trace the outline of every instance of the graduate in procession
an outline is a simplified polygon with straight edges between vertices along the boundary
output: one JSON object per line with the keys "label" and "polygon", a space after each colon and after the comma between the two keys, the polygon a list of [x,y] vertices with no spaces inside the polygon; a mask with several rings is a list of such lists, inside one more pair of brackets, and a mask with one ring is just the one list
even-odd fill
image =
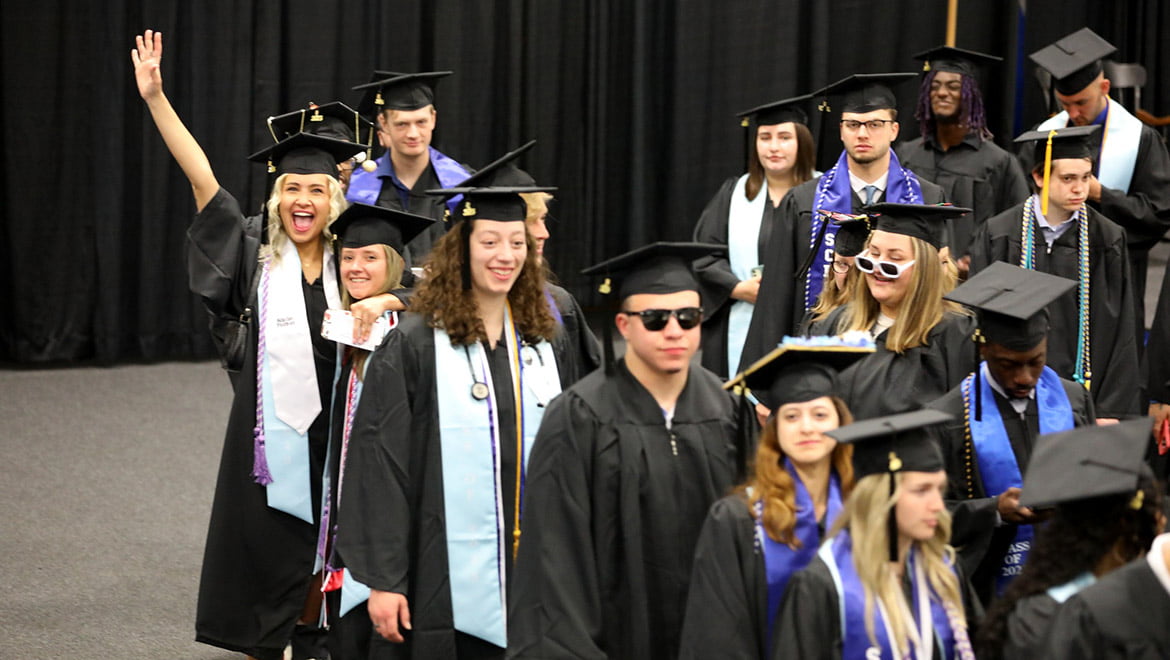
{"label": "graduate in procession", "polygon": [[943,457],[928,429],[950,418],[945,414],[930,409],[858,422],[826,433],[839,442],[853,445],[854,488],[830,534],[808,567],[790,578],[774,629],[771,657],[777,660],[792,658],[936,658],[942,660],[973,658],[967,623],[977,620],[980,609],[957,565],[954,549],[949,546],[950,520],[943,499],[946,480]]}
{"label": "graduate in procession", "polygon": [[980,358],[974,372],[930,407],[952,415],[953,421],[937,429],[948,475],[947,498],[953,520],[951,544],[956,547],[981,601],[986,605],[1020,572],[1040,516],[1019,503],[1024,474],[1038,436],[1096,423],[1091,397],[1081,384],[1061,378],[1045,364],[1049,321],[1046,307],[1077,284],[1072,281],[997,261],[945,297],[978,312],[978,328],[974,337]]}
{"label": "graduate in procession", "polygon": [[575,354],[556,325],[544,294],[543,268],[531,257],[535,247],[526,227],[527,208],[520,194],[554,190],[536,187],[493,187],[493,170],[459,188],[432,191],[443,196],[461,195],[455,227],[437,241],[427,262],[425,276],[408,312],[369,360],[362,397],[350,435],[344,495],[339,513],[337,553],[354,578],[369,586],[368,612],[379,637],[372,641],[372,656],[388,658],[502,658],[508,642],[505,614],[511,594],[512,565],[520,535],[520,510],[528,462],[539,423],[551,400],[568,384]]}
{"label": "graduate in procession", "polygon": [[547,409],[533,449],[525,490],[522,537],[512,588],[508,626],[509,658],[676,658],[695,546],[707,509],[735,483],[735,402],[714,374],[690,362],[699,346],[702,303],[691,262],[723,246],[688,243],[655,243],[595,265],[583,273],[605,279],[603,291],[615,289],[621,306],[613,321],[628,346],[623,358],[587,376],[555,399]]}
{"label": "graduate in procession", "polygon": [[[1150,427],[1144,418],[1113,425],[1087,427],[1040,437],[1025,477],[1020,503],[1033,510],[1046,510],[1050,516],[1038,530],[1023,570],[988,612],[976,639],[980,659],[1031,660],[1038,657],[1068,658],[1054,649],[1078,647],[1082,631],[1065,629],[1059,634],[1052,627],[1053,621],[1069,598],[1130,561],[1144,555],[1164,525],[1161,491],[1149,468],[1142,463],[1150,445]],[[1137,619],[1150,618],[1164,623],[1163,612],[1145,610]]]}
{"label": "graduate in procession", "polygon": [[760,285],[763,257],[776,221],[777,208],[788,191],[813,178],[816,153],[806,111],[811,96],[806,95],[774,102],[739,113],[749,133],[747,173],[727,180],[706,206],[694,230],[694,241],[729,245],[727,253],[702,258],[694,266],[701,285],[705,309],[702,337],[702,365],[725,379],[737,370]]}
{"label": "graduate in procession", "polygon": [[940,46],[912,56],[924,64],[915,117],[919,123],[920,137],[901,144],[896,151],[905,167],[941,186],[950,202],[972,209],[972,213],[956,220],[951,254],[963,274],[967,269],[967,249],[974,227],[1027,198],[1030,192],[1023,172],[1016,158],[993,142],[976,73],[981,69],[1000,65],[1001,58],[973,51],[947,46]]}
{"label": "graduate in procession", "polygon": [[[1101,61],[1118,50],[1087,27],[1079,30],[1030,55],[1033,62],[1052,74],[1055,97],[1063,109],[1034,128],[1035,132],[1046,132],[1054,128],[1100,126],[1101,130],[1088,136],[1088,147],[1093,166],[1086,193],[1087,205],[1124,228],[1131,265],[1135,327],[1141,352],[1141,331],[1145,326],[1144,303],[1149,251],[1170,228],[1170,159],[1164,139],[1155,128],[1145,124],[1108,95],[1111,85]],[[1027,172],[1041,164],[1037,154],[1025,146],[1018,155]]]}
{"label": "graduate in procession", "polygon": [[437,122],[437,113],[434,103],[434,86],[441,78],[451,75],[451,71],[408,73],[375,71],[370,82],[352,88],[364,94],[358,112],[377,121],[379,140],[387,152],[354,173],[346,196],[350,201],[366,203],[426,216],[438,221],[431,229],[414,239],[408,247],[408,267],[423,264],[435,241],[449,229],[458,199],[437,197],[425,194],[427,190],[456,187],[472,173],[469,169],[430,145]]}
{"label": "graduate in procession", "polygon": [[[838,308],[848,303],[851,299],[858,280],[864,278],[864,273],[855,267],[855,257],[865,251],[875,219],[865,214],[856,215],[829,213],[827,220],[837,226],[832,266],[832,279],[826,282],[815,306],[808,310],[800,326],[800,335],[805,336],[838,335],[845,331],[838,326],[845,315],[832,313]],[[829,323],[830,316],[834,321]]]}
{"label": "graduate in procession", "polygon": [[854,286],[852,299],[826,317],[824,325],[839,332],[862,331],[874,337],[878,350],[842,373],[842,389],[857,420],[918,409],[956,386],[970,371],[975,351],[970,339],[975,319],[957,304],[942,299],[954,286],[954,277],[944,264],[943,252],[948,222],[970,210],[943,205],[927,206],[883,203],[867,207],[866,213],[876,221],[865,251],[854,258],[854,266],[865,275]]}
{"label": "graduate in procession", "polygon": [[1090,392],[1099,418],[1116,419],[1139,414],[1140,374],[1132,311],[1134,296],[1125,231],[1085,202],[1093,175],[1088,137],[1099,129],[1095,126],[1054,129],[1023,134],[1016,141],[1034,145],[1036,168],[1031,172],[1038,194],[979,226],[971,245],[971,273],[976,274],[997,260],[1074,280],[1078,286],[1050,305],[1047,363],[1057,374],[1083,384]]}
{"label": "graduate in procession", "polygon": [[318,334],[326,307],[340,306],[334,255],[325,228],[346,207],[337,166],[363,150],[362,145],[300,132],[253,156],[254,161],[268,162],[275,177],[264,216],[245,217],[236,200],[220,186],[204,152],[177,115],[162,90],[162,35],[147,29],[131,52],[138,88],[166,145],[192,185],[197,215],[188,232],[188,266],[191,290],[199,296],[212,316],[239,319],[239,332],[213,337],[226,367],[231,369],[234,395],[220,464],[204,556],[196,615],[196,640],[265,660],[281,658],[291,639],[295,658],[306,658],[323,644],[323,633],[316,629],[320,604],[319,575],[315,555],[328,433],[328,405],[336,358],[334,344]]}
{"label": "graduate in procession", "polygon": [[821,212],[859,214],[864,206],[882,201],[915,204],[935,204],[945,201],[942,189],[901,165],[891,146],[898,135],[897,100],[889,87],[915,77],[912,73],[853,75],[815,92],[814,97],[833,101],[840,109],[839,131],[844,148],[835,165],[818,178],[793,188],[778,208],[777,223],[762,254],[763,270],[759,293],[739,365],[728,369],[743,370],[772,350],[784,335],[795,335],[806,311],[813,307],[825,283],[831,278],[836,229]]}
{"label": "graduate in procession", "polygon": [[[366,607],[369,589],[354,579],[335,553],[336,528],[335,519],[342,496],[349,443],[355,414],[361,399],[366,367],[371,353],[370,345],[379,343],[383,333],[397,324],[397,314],[388,310],[377,325],[360,321],[360,315],[354,312],[364,300],[399,288],[406,267],[402,252],[410,239],[429,228],[434,221],[429,218],[355,202],[330,226],[339,247],[339,278],[342,284],[341,308],[350,311],[354,321],[354,337],[338,347],[341,368],[334,384],[332,424],[327,461],[328,469],[323,478],[323,500],[317,554],[326,571],[323,587],[327,611],[326,622],[329,628],[328,643],[330,656],[338,660],[349,658],[368,658],[373,629]],[[373,327],[379,328],[379,334],[370,335]]]}
{"label": "graduate in procession", "polygon": [[777,349],[727,384],[747,387],[772,412],[764,425],[755,454],[753,474],[730,495],[713,504],[698,539],[682,634],[680,658],[758,660],[768,657],[773,624],[789,577],[811,561],[853,487],[852,448],[823,434],[853,421],[836,387],[836,372],[873,351],[872,342],[819,338],[810,341],[787,338]]}

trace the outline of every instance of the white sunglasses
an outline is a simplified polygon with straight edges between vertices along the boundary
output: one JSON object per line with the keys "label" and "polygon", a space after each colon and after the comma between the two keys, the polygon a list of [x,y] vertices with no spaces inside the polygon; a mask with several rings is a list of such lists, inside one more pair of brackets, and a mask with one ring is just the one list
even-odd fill
{"label": "white sunglasses", "polygon": [[916,260],[911,260],[906,262],[898,263],[887,261],[882,261],[869,257],[861,255],[857,255],[854,259],[854,263],[861,272],[871,274],[876,270],[878,274],[884,277],[892,279],[897,279],[909,268],[914,265]]}

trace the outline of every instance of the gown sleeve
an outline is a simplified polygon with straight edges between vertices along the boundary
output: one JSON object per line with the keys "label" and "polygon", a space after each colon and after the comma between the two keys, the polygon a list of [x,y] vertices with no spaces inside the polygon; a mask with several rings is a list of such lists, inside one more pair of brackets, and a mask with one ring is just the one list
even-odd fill
{"label": "gown sleeve", "polygon": [[835,587],[824,563],[818,557],[805,569],[794,574],[788,584],[774,626],[774,642],[769,657],[773,660],[784,660],[795,658],[806,660],[833,660],[842,657],[838,600]]}
{"label": "gown sleeve", "polygon": [[761,259],[764,268],[758,295],[739,365],[729,365],[729,371],[741,371],[769,352],[786,335],[794,332],[800,319],[793,318],[793,311],[796,304],[797,284],[795,273],[798,268],[795,235],[799,211],[793,188],[783,199],[775,215],[775,228],[770,234],[767,245]]}
{"label": "gown sleeve", "polygon": [[764,633],[759,603],[758,581],[762,579],[762,560],[754,551],[754,523],[744,501],[739,496],[732,496],[714,503],[703,526],[697,543],[680,644],[680,660],[704,660],[710,658],[722,658],[728,660],[758,660],[762,657]]}
{"label": "gown sleeve", "polygon": [[607,658],[600,641],[602,629],[602,601],[593,532],[589,438],[598,431],[596,419],[573,391],[554,398],[543,418],[529,462],[525,488],[523,534],[514,571],[508,622],[508,658]]}
{"label": "gown sleeve", "polygon": [[[731,292],[739,282],[738,278],[733,274],[727,253],[703,257],[694,262],[694,271],[700,283],[702,299],[707,316],[712,316],[730,301]],[[726,181],[704,209],[694,229],[693,241],[726,245],[728,241],[730,201],[737,179],[733,178]]]}
{"label": "gown sleeve", "polygon": [[1162,139],[1154,130],[1143,125],[1137,158],[1128,192],[1102,186],[1100,201],[1095,204],[1102,214],[1120,224],[1126,229],[1132,243],[1152,242],[1161,237],[1170,227],[1170,156]]}
{"label": "gown sleeve", "polygon": [[233,196],[221,187],[187,230],[187,258],[189,287],[192,292],[200,296],[209,312],[216,315],[238,316],[248,303],[250,282],[256,266],[256,258],[260,245],[260,217],[245,218]]}
{"label": "gown sleeve", "polygon": [[1075,596],[1063,605],[1053,618],[1045,643],[1036,657],[1042,660],[1097,660],[1109,657],[1125,657],[1104,654],[1105,646],[1103,637],[1095,619],[1083,600]]}
{"label": "gown sleeve", "polygon": [[1129,272],[1129,255],[1125,240],[1116,241],[1116,252],[1110,252],[1106,266],[1110,284],[1106,302],[1110,307],[1110,323],[1097,326],[1109,330],[1112,338],[1104,342],[1092,341],[1091,346],[1108,346],[1109,353],[1104,370],[1094,369],[1091,384],[1091,392],[1095,393],[1096,407],[1102,417],[1123,418],[1130,417],[1145,411],[1139,411],[1140,371],[1137,352],[1134,307],[1134,288]]}

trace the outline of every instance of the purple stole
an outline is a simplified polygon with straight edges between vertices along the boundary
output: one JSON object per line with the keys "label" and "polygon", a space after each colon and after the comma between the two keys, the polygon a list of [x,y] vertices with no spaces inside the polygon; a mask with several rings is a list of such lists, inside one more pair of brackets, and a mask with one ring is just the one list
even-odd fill
{"label": "purple stole", "polygon": [[[385,181],[383,179],[393,172],[389,160],[389,154],[385,154],[377,160],[378,168],[370,173],[355,167],[345,198],[350,201],[376,205]],[[442,188],[455,187],[469,177],[470,173],[454,159],[446,156],[432,147],[428,147],[430,161]],[[447,200],[447,207],[453,212],[461,199],[460,195]]]}

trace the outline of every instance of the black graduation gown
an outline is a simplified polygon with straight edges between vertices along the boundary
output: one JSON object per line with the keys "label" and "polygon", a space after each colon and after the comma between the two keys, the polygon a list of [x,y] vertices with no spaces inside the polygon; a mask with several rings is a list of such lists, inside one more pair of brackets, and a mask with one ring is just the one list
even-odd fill
{"label": "black graduation gown", "polygon": [[[796,335],[804,315],[804,278],[796,279],[796,274],[809,255],[812,207],[815,201],[817,180],[813,179],[792,189],[784,198],[776,213],[773,230],[761,255],[764,267],[759,293],[738,370],[742,370],[771,351],[785,335]],[[942,188],[918,176],[924,204],[936,204],[946,201]],[[852,213],[860,213],[863,205],[857,194],[852,193]]]}
{"label": "black graduation gown", "polygon": [[[732,271],[727,253],[721,255],[704,257],[696,261],[694,267],[700,284],[704,316],[701,338],[702,353],[701,364],[725,380],[730,377],[729,371],[738,365],[727,365],[727,338],[730,308],[735,301],[729,296],[740,280]],[[739,177],[732,177],[725,181],[705,208],[694,230],[693,241],[727,245],[729,240],[729,215],[731,202]],[[767,247],[777,210],[769,200],[765,200],[765,208],[757,243],[761,261]]]}
{"label": "black graduation gown", "polygon": [[[1125,239],[1125,230],[1089,207],[1090,311],[1090,352],[1092,377],[1090,390],[1098,415],[1109,418],[1124,418],[1138,414],[1141,380],[1135,336],[1133,308],[1134,289],[1131,284],[1129,260]],[[1023,203],[992,218],[976,232],[971,245],[971,276],[975,275],[996,260],[1018,265],[1020,261]],[[1077,289],[1074,288],[1049,306],[1048,365],[1062,377],[1071,378],[1075,366],[1078,325]],[[1035,270],[1078,281],[1078,230],[1072,226],[1055,240],[1050,253],[1038,225],[1035,229]]]}
{"label": "black graduation gown", "polygon": [[561,377],[564,382],[573,383],[602,365],[601,345],[589,325],[584,312],[576,299],[565,289],[557,285],[548,283],[547,288],[560,314],[561,320],[560,331],[564,333],[567,346],[574,354],[574,358],[565,368],[572,367],[572,372]]}
{"label": "black graduation gown", "polygon": [[721,389],[717,376],[700,367],[692,365],[669,431],[656,401],[619,360],[611,376],[598,369],[556,398],[546,412],[530,461],[524,508],[524,532],[512,585],[512,600],[509,612],[509,658],[587,658],[676,659],[694,551],[706,511],[733,483],[734,408],[731,395]]}
{"label": "black graduation gown", "polygon": [[942,186],[948,200],[957,206],[971,208],[973,212],[953,221],[954,240],[951,246],[953,257],[965,256],[974,228],[991,217],[1026,199],[1031,191],[1017,158],[990,140],[981,140],[977,134],[969,133],[962,142],[943,152],[932,133],[901,144],[896,149],[901,165]]}
{"label": "black graduation gown", "polygon": [[[1170,228],[1170,159],[1164,139],[1154,128],[1143,124],[1132,177],[1128,191],[1102,187],[1100,202],[1089,202],[1090,206],[1123,228],[1126,234],[1133,281],[1135,318],[1140,327],[1144,327],[1144,296],[1149,251]],[[1099,154],[1105,130],[1099,130],[1089,137],[1092,153],[1096,155],[1093,160],[1094,173],[1099,173]],[[1026,173],[1033,168],[1034,147],[1029,144],[1019,150],[1018,155]]]}
{"label": "black graduation gown", "polygon": [[1044,649],[1036,657],[1057,660],[1164,659],[1170,657],[1170,627],[1166,624],[1170,615],[1170,596],[1154,574],[1146,557],[1142,557],[1113,572],[1069,599],[1056,615]]}
{"label": "black graduation gown", "polygon": [[712,506],[697,543],[684,625],[682,630],[680,660],[719,658],[727,660],[760,660],[766,656],[767,606],[768,593],[766,568],[762,554],[756,543],[756,523],[743,496],[736,494],[721,499]]}
{"label": "black graduation gown", "polygon": [[[818,556],[805,569],[794,574],[789,582],[774,626],[774,643],[769,657],[775,660],[842,660],[843,656],[840,605],[834,579],[827,564]],[[982,610],[968,586],[960,566],[959,575],[960,586],[970,637],[974,637],[974,624],[982,614]],[[932,647],[935,660],[942,659],[936,642]],[[909,590],[908,578],[905,589]]]}
{"label": "black graduation gown", "polygon": [[399,190],[391,178],[386,177],[382,178],[382,186],[376,201],[376,205],[391,209],[404,211],[430,218],[437,221],[430,227],[413,238],[406,246],[403,255],[408,266],[420,266],[424,263],[434,244],[447,230],[448,224],[445,220],[447,208],[443,197],[425,194],[426,190],[442,188],[432,163],[422,172],[409,192],[407,206],[403,205]]}
{"label": "black graduation gown", "polygon": [[[262,660],[280,657],[301,613],[310,585],[317,544],[317,526],[267,506],[266,488],[253,482],[253,430],[255,423],[258,317],[254,315],[242,368],[233,381],[234,395],[218,474],[202,568],[196,618],[196,641],[250,654]],[[250,288],[260,245],[260,217],[244,218],[235,199],[221,188],[188,229],[187,257],[190,288],[212,313],[239,314],[246,305],[255,308],[256,292]],[[334,344],[314,333],[314,351],[323,411],[309,429],[311,486],[316,520],[328,432],[329,387],[333,374]],[[325,301],[320,277],[315,287],[304,286],[310,327],[320,327]]]}
{"label": "black graduation gown", "polygon": [[[412,617],[412,628],[401,645],[374,639],[372,655],[381,658],[445,659],[459,657],[457,647],[475,642],[454,630],[448,565],[437,390],[440,383],[435,372],[434,335],[425,318],[409,312],[401,315],[398,326],[369,358],[362,396],[351,433],[344,493],[338,516],[337,553],[356,579],[373,589],[406,594]],[[507,413],[503,403],[511,404],[511,381],[505,366],[495,381],[500,408],[501,437],[514,436],[513,415]],[[552,342],[562,387],[567,387],[566,375],[572,373],[573,352],[560,334]],[[513,443],[501,443],[504,455],[501,474],[512,474],[506,463],[516,460]],[[506,529],[511,529],[512,488],[503,488]],[[494,376],[499,368],[498,354],[507,354],[502,341],[488,358]]]}
{"label": "black graduation gown", "polygon": [[[946,500],[952,516],[951,545],[955,547],[976,593],[985,607],[994,594],[996,574],[1017,531],[1017,525],[1005,523],[997,527],[997,497],[987,495],[976,454],[972,448],[970,495],[968,491],[965,452],[965,415],[962,389],[961,385],[926,406],[952,415],[953,420],[936,429],[948,476]],[[992,390],[994,401],[983,400],[982,406],[996,405],[1006,430],[1021,475],[1025,474],[1039,430],[1039,420],[1036,400],[1031,398],[1023,416],[1016,413],[1007,398]],[[1089,393],[1077,382],[1061,379],[1072,410],[1074,426],[1079,427],[1095,424],[1095,411]]]}
{"label": "black graduation gown", "polygon": [[[961,382],[970,372],[975,350],[971,337],[975,324],[974,317],[948,311],[929,334],[926,345],[908,349],[901,354],[886,350],[885,343],[888,330],[875,339],[876,352],[860,360],[842,372],[840,383],[844,397],[856,421],[916,410],[938,398]],[[833,323],[834,316],[845,312],[846,307],[836,309],[827,321]]]}

